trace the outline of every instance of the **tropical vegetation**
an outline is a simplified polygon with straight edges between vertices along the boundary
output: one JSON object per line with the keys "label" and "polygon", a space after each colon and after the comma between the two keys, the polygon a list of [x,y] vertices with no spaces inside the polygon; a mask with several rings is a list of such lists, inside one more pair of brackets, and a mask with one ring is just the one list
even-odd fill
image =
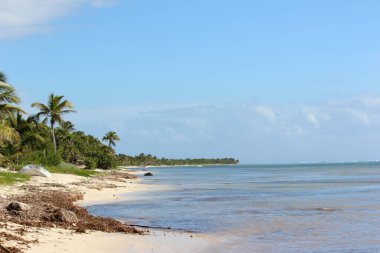
{"label": "tropical vegetation", "polygon": [[42,121],[45,125],[49,120],[53,143],[54,151],[56,154],[57,149],[55,133],[55,124],[58,123],[61,127],[64,122],[62,118],[63,114],[74,112],[72,103],[67,100],[63,100],[64,96],[57,96],[53,94],[50,94],[47,105],[39,102],[32,103],[32,107],[39,108],[39,112],[35,116],[38,120],[41,116],[45,118]]}
{"label": "tropical vegetation", "polygon": [[233,158],[221,158],[211,159],[207,158],[193,159],[188,158],[186,159],[178,159],[158,158],[155,156],[150,155],[152,154],[146,154],[142,153],[136,156],[130,156],[123,154],[118,154],[119,164],[123,166],[162,166],[185,165],[219,165],[234,164],[238,164],[240,161]]}
{"label": "tropical vegetation", "polygon": [[107,135],[108,145],[104,144],[95,137],[76,130],[73,123],[65,120],[65,115],[75,112],[73,104],[63,96],[52,94],[49,95],[46,103],[40,102],[33,103],[31,107],[37,110],[36,114],[28,115],[18,106],[21,100],[17,95],[16,91],[13,86],[9,84],[6,75],[0,71],[0,167],[6,167],[19,168],[26,164],[34,163],[43,165],[49,170],[53,172],[69,173],[74,174],[91,175],[87,172],[81,171],[78,167],[109,169],[114,168],[117,164],[118,160],[114,150],[111,146],[116,146],[115,142],[121,139],[114,133]]}
{"label": "tropical vegetation", "polygon": [[[95,172],[89,170],[97,168],[102,169],[111,169],[118,165],[131,166],[166,165],[192,165],[215,164],[234,164],[240,162],[232,158],[216,159],[174,159],[160,158],[150,155],[141,154],[137,156],[130,156],[123,154],[116,155],[114,148],[120,139],[116,132],[110,131],[103,136],[101,140],[82,131],[76,130],[74,124],[66,119],[66,115],[75,112],[73,104],[62,95],[50,94],[46,103],[40,102],[33,103],[31,107],[36,110],[36,114],[28,115],[19,105],[21,101],[12,85],[8,83],[8,79],[4,73],[0,72],[0,167],[19,168],[27,164],[40,164],[52,172],[68,173],[85,176],[92,176]],[[28,179],[5,174],[1,174],[0,178],[7,178],[6,182]]]}
{"label": "tropical vegetation", "polygon": [[120,139],[116,132],[112,131],[110,131],[103,137],[103,141],[104,141],[108,142],[108,146],[110,147],[112,146],[116,146],[116,141],[120,141]]}

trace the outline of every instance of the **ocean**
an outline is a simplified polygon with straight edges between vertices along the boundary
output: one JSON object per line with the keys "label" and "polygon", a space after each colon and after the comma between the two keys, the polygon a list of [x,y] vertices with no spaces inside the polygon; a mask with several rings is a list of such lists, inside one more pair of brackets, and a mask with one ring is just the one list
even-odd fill
{"label": "ocean", "polygon": [[215,249],[208,252],[252,252],[267,253],[282,252],[287,253],[302,252],[309,253],[332,252],[355,252],[365,253],[380,252],[380,163],[335,163],[271,165],[246,165],[191,167],[171,167],[149,168],[154,177],[143,177],[143,183],[162,186],[161,190],[139,192],[127,197],[126,201],[110,204],[89,206],[88,209],[92,214],[111,217],[140,225],[212,234],[223,238]]}

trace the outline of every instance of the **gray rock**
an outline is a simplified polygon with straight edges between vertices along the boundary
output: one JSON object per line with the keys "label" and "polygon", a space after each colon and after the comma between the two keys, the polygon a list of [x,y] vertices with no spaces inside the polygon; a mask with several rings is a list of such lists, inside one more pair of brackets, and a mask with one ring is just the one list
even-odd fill
{"label": "gray rock", "polygon": [[70,223],[74,223],[78,222],[78,219],[75,213],[71,211],[62,209],[57,209],[51,214],[50,219],[51,221],[66,222]]}
{"label": "gray rock", "polygon": [[31,207],[27,204],[20,202],[12,202],[7,206],[7,210],[10,211],[27,211],[31,209]]}

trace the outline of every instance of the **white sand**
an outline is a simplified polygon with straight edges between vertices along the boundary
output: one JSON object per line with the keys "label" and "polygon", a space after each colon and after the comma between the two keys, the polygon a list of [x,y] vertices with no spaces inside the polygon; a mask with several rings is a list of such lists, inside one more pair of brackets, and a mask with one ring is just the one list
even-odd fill
{"label": "white sand", "polygon": [[160,231],[151,231],[149,235],[130,235],[114,233],[110,234],[99,232],[94,232],[87,234],[73,234],[61,229],[42,229],[37,237],[40,243],[27,250],[28,253],[37,253],[46,252],[53,253],[76,252],[80,252],[103,253],[107,252],[118,253],[133,253],[158,252],[162,253],[189,252],[205,252],[211,241],[201,237],[192,235],[185,233],[176,233]]}
{"label": "white sand", "polygon": [[[28,253],[74,253],[78,252],[105,253],[136,253],[155,252],[170,253],[179,252],[183,253],[208,252],[207,248],[214,246],[217,242],[210,236],[199,234],[172,232],[156,230],[151,230],[149,234],[145,235],[136,235],[116,233],[95,232],[91,232],[83,234],[78,234],[71,231],[58,228],[50,229],[44,229],[30,228],[25,236],[26,239],[31,240],[38,239],[39,243],[30,245],[30,249],[22,248]],[[72,175],[53,174],[54,178],[50,179],[39,177],[34,177],[27,184],[38,186],[47,183],[56,183],[63,184],[71,189],[84,193],[84,200],[77,202],[83,206],[98,203],[103,203],[116,201],[129,198],[133,192],[148,190],[158,190],[158,186],[143,184],[140,179],[132,180],[126,180],[129,182],[107,182],[92,178],[85,178]],[[19,193],[21,194],[25,192],[18,186],[1,187],[0,191],[0,195],[5,195]],[[110,183],[115,184],[118,188],[90,189],[94,186],[104,185]],[[10,247],[13,242],[9,242],[5,244]],[[7,225],[16,227],[19,225],[9,224]],[[9,228],[4,230],[8,232],[12,232]],[[119,194],[125,194],[124,197]],[[126,193],[130,193],[129,197]]]}

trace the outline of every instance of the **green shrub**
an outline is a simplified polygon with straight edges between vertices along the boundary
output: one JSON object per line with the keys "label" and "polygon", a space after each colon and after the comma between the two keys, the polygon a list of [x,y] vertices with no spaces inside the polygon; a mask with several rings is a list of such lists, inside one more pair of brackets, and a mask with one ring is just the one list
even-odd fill
{"label": "green shrub", "polygon": [[46,168],[49,172],[54,173],[65,174],[69,174],[86,177],[89,177],[97,174],[97,172],[92,170],[83,169],[76,167],[72,165],[68,165],[65,163],[62,164],[58,166],[47,166]]}
{"label": "green shrub", "polygon": [[[117,161],[117,157],[116,157],[113,149],[107,146],[102,143],[96,138],[92,136],[79,131],[75,131],[70,136],[70,141],[63,141],[59,142],[59,148],[62,158],[67,162],[79,165],[84,164],[88,168],[112,169],[112,168],[116,167]],[[59,133],[58,135],[58,140],[60,140]]]}
{"label": "green shrub", "polygon": [[46,155],[47,156],[42,157],[41,162],[42,165],[49,166],[57,166],[61,164],[62,160],[60,156],[59,155],[52,152],[51,152]]}
{"label": "green shrub", "polygon": [[44,166],[58,166],[62,161],[61,157],[57,154],[51,151],[51,152],[33,151],[34,152],[29,152],[24,154],[22,158],[20,160],[20,164],[36,164]]}
{"label": "green shrub", "polygon": [[86,170],[87,169],[95,169],[97,167],[97,163],[96,159],[92,158],[86,158],[84,162]]}
{"label": "green shrub", "polygon": [[103,153],[98,153],[96,154],[97,162],[97,167],[101,169],[107,170],[116,167],[117,160],[116,159],[114,155],[106,152],[101,152]]}

